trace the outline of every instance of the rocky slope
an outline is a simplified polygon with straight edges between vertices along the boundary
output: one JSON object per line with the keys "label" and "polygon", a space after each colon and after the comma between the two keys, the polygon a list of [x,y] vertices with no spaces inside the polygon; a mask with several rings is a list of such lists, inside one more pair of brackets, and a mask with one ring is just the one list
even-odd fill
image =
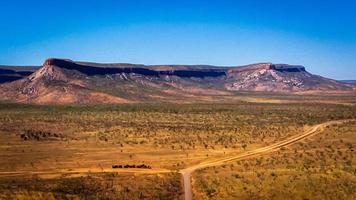
{"label": "rocky slope", "polygon": [[156,102],[212,101],[235,96],[235,91],[263,91],[286,92],[321,91],[355,91],[354,86],[308,73],[303,66],[265,63],[249,65],[240,67],[220,67],[204,65],[158,65],[152,66],[129,64],[104,64],[84,62],[78,62],[62,59],[49,59],[44,62],[43,66],[30,75],[12,82],[0,84],[0,100],[20,102],[45,103],[54,103],[61,104],[72,103],[79,104],[102,103]]}
{"label": "rocky slope", "polygon": [[239,68],[229,70],[227,82],[226,88],[230,90],[249,91],[263,91],[286,92],[316,91],[325,91],[352,90],[352,86],[344,83],[312,74],[306,71],[305,67],[292,65],[278,64],[277,65],[268,63],[269,64],[260,64]]}

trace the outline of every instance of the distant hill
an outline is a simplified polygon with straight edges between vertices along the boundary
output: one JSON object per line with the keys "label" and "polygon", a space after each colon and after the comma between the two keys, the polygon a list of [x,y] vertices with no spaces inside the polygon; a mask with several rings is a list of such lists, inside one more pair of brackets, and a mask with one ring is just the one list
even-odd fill
{"label": "distant hill", "polygon": [[356,84],[356,80],[341,80],[341,82],[352,84]]}
{"label": "distant hill", "polygon": [[0,65],[0,83],[10,82],[24,78],[28,76],[41,67],[39,66],[4,66]]}
{"label": "distant hill", "polygon": [[211,101],[235,96],[234,91],[286,92],[337,91],[355,91],[354,85],[311,74],[306,70],[304,66],[281,64],[263,63],[232,67],[222,67],[206,65],[156,65],[150,66],[139,64],[127,64],[123,63],[111,64],[105,64],[85,62],[79,62],[63,59],[47,59],[41,68],[34,71],[28,69],[25,74],[20,70],[6,71],[2,74],[16,74],[17,80],[1,84],[0,89],[1,95],[0,100],[17,102],[50,103],[62,104],[69,103],[81,104],[96,103],[118,103],[141,102],[182,102],[195,100],[200,101]]}

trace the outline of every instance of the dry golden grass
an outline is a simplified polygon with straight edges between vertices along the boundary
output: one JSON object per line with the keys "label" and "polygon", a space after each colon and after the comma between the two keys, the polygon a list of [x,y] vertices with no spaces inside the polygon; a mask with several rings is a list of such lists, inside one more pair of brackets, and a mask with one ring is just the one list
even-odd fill
{"label": "dry golden grass", "polygon": [[[182,194],[181,178],[177,170],[202,162],[242,152],[271,144],[302,132],[306,127],[331,120],[356,118],[356,110],[354,106],[314,104],[278,104],[237,103],[233,104],[189,104],[183,105],[161,104],[112,105],[106,106],[46,106],[11,104],[0,104],[0,191],[1,197],[29,197],[46,199],[55,198],[78,198],[93,197],[91,186],[82,191],[74,189],[73,182],[80,186],[87,182],[95,184],[107,184],[115,178],[115,185],[127,185],[131,190],[111,189],[110,185],[104,187],[99,194],[104,198],[113,199],[115,195],[130,195],[131,199],[138,199],[137,192],[142,190],[147,199],[180,199]],[[150,165],[152,169],[120,169],[112,169],[113,164],[134,165],[143,164]],[[194,186],[198,189],[208,183],[200,182],[196,179]],[[30,136],[23,133],[37,133],[37,132],[49,134]],[[221,177],[229,178],[229,173],[222,171]],[[62,189],[68,182],[73,188]],[[206,191],[202,190],[201,195],[205,195]],[[39,185],[32,187],[36,181]],[[234,168],[240,166],[235,163]],[[204,172],[200,175],[205,178]],[[159,197],[153,195],[164,195]],[[208,176],[206,181],[210,181]],[[155,187],[158,180],[159,184]]]}
{"label": "dry golden grass", "polygon": [[201,170],[194,174],[195,197],[198,199],[355,199],[356,177],[356,164],[355,153],[356,139],[355,135],[356,131],[356,122],[334,126],[327,129],[324,132],[302,142],[286,148],[282,148],[279,152],[243,161],[239,161],[224,165],[221,167],[214,167]]}
{"label": "dry golden grass", "polygon": [[181,199],[182,192],[180,188],[180,176],[174,173],[159,175],[139,175],[132,173],[126,173],[122,174],[114,173],[92,173],[79,177],[63,177],[52,179],[42,179],[36,176],[32,177],[20,178],[16,177],[12,178],[4,178],[0,179],[0,199],[124,199],[128,200],[135,199],[145,199],[149,200],[154,199]]}

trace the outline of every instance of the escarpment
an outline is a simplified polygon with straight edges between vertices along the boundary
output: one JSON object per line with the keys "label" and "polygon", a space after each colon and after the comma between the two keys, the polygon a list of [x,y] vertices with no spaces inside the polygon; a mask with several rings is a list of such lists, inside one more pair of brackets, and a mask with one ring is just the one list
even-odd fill
{"label": "escarpment", "polygon": [[211,77],[224,76],[225,72],[221,70],[217,69],[210,69],[188,70],[158,70],[152,69],[148,66],[143,67],[139,65],[135,66],[129,65],[130,66],[125,66],[121,64],[115,67],[116,66],[111,65],[111,67],[99,67],[86,65],[82,64],[78,64],[74,62],[69,60],[59,59],[47,59],[44,64],[44,66],[54,66],[70,70],[75,70],[85,74],[89,76],[100,75],[106,75],[115,74],[126,73],[130,74],[131,73],[149,76],[169,75],[181,77],[200,77],[198,78]]}
{"label": "escarpment", "polygon": [[181,102],[214,101],[225,98],[230,99],[237,95],[234,91],[253,91],[295,93],[293,92],[329,91],[356,92],[355,85],[326,78],[309,73],[304,66],[296,65],[265,63],[260,63],[243,66],[229,67],[223,67],[207,65],[151,65],[120,63],[112,63],[106,64],[86,62],[78,62],[66,59],[49,58],[45,61],[42,67],[32,71],[26,71],[6,69],[0,69],[0,78],[5,76],[4,80],[13,79],[9,82],[0,84],[0,100],[19,102],[42,103],[52,103],[63,104],[72,103],[76,104],[107,103],[152,102]]}

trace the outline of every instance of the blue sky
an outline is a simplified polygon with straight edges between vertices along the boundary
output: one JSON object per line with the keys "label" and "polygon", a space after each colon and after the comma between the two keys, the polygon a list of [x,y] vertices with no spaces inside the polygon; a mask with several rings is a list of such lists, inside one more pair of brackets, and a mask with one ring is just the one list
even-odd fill
{"label": "blue sky", "polygon": [[42,0],[23,1],[15,0],[1,0],[0,5],[0,64],[23,65],[40,65],[47,57],[57,57],[99,62],[122,62],[152,64],[188,64],[239,65],[261,62],[299,64],[304,65],[313,73],[337,79],[356,79],[356,1],[348,0],[329,1],[313,0],[286,1],[280,0],[220,1],[186,1],[168,0],[137,1],[103,0],[99,1],[83,0],[46,1]]}

